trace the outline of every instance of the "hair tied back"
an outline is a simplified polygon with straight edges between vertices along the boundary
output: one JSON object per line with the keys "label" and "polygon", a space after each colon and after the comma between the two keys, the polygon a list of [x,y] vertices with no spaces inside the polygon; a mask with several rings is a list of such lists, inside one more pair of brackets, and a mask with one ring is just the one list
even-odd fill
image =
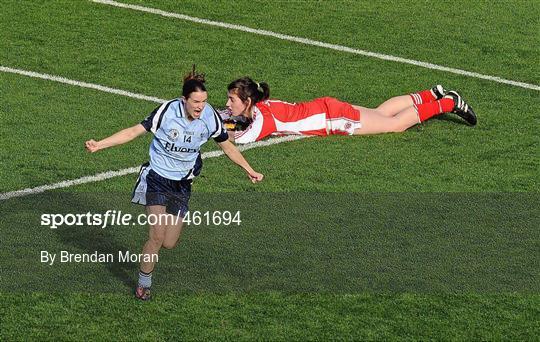
{"label": "hair tied back", "polygon": [[196,66],[194,63],[192,66],[192,70],[187,74],[184,77],[184,82],[191,81],[189,80],[194,80],[198,81],[202,83],[205,83],[205,74],[203,73],[198,73],[196,70]]}

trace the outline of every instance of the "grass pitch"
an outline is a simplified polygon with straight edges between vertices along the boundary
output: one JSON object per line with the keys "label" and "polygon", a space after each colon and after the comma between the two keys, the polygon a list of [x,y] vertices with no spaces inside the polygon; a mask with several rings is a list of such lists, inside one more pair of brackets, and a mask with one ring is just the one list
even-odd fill
{"label": "grass pitch", "polygon": [[[273,97],[295,102],[329,95],[363,106],[375,106],[389,97],[427,88],[438,82],[461,91],[479,115],[479,126],[472,128],[447,115],[398,134],[357,137],[313,138],[247,151],[246,158],[267,177],[263,183],[253,187],[236,167],[222,157],[205,160],[203,175],[195,182],[191,210],[241,210],[244,222],[238,227],[204,226],[186,228],[177,249],[164,252],[154,278],[155,300],[151,303],[135,303],[129,293],[136,279],[137,264],[68,264],[47,266],[39,262],[40,250],[77,252],[139,250],[146,236],[146,227],[61,227],[55,230],[39,225],[41,213],[122,210],[136,214],[142,209],[128,204],[135,175],[0,202],[1,268],[0,338],[5,339],[165,339],[170,338],[203,339],[533,339],[539,335],[538,210],[539,159],[538,110],[540,103],[537,91],[228,30],[82,1],[4,1],[0,24],[0,65],[45,73],[163,98],[179,96],[181,75],[194,63],[207,74],[210,103],[223,107],[227,82],[244,75],[269,82]],[[540,84],[538,68],[540,6],[532,1],[426,3],[414,2],[276,2],[132,1],[140,5],[378,52],[535,84]],[[148,136],[121,147],[89,155],[83,149],[84,140],[104,137],[119,129],[140,122],[157,104],[19,75],[0,73],[1,192],[48,184],[111,170],[135,166],[147,160]],[[209,142],[204,151],[217,148]]]}

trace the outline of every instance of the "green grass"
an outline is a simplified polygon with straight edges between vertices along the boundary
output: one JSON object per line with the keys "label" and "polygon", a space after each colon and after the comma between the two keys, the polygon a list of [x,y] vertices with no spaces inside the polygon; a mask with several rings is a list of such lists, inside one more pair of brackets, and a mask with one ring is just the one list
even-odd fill
{"label": "green grass", "polygon": [[[139,0],[130,2],[167,11],[272,31],[355,48],[413,59],[538,84],[540,80],[537,66],[530,62],[537,56],[540,39],[538,19],[540,8],[533,0],[495,2],[486,0],[472,2],[463,0],[433,4],[417,1],[385,1],[369,2],[347,1],[311,1],[275,2],[261,1],[239,2],[220,1],[208,2],[193,0],[185,1],[181,4],[160,0]],[[378,62],[379,66],[368,72],[385,72],[393,63]],[[324,69],[335,72],[335,64],[329,62]]]}
{"label": "green grass", "polygon": [[[333,193],[245,193],[239,203],[235,193],[195,193],[191,202],[191,211],[228,211],[240,214],[241,225],[194,224],[186,227],[179,246],[174,252],[162,251],[155,290],[159,292],[227,292],[260,291],[356,293],[366,291],[436,293],[458,293],[462,291],[484,293],[536,293],[540,290],[537,270],[540,215],[537,207],[538,195],[520,194],[497,194]],[[134,215],[141,213],[141,208],[128,204],[129,193],[87,193],[59,192],[6,201],[7,205],[0,208],[3,225],[12,229],[3,233],[5,246],[0,255],[12,265],[2,273],[4,281],[23,291],[50,291],[59,292],[84,291],[90,282],[96,292],[116,292],[120,287],[127,291],[132,287],[137,264],[118,262],[118,251],[138,252],[146,237],[146,227],[137,224],[128,226],[109,225],[105,228],[89,226],[61,226],[54,230],[41,224],[41,213],[104,213],[109,209]],[[115,256],[113,263],[61,263],[58,256],[53,266],[40,262],[40,251],[55,253],[65,250],[75,253],[109,253]],[[248,209],[243,202],[257,206],[256,210]]]}
{"label": "green grass", "polygon": [[[68,17],[60,15],[66,6],[58,2],[41,5],[32,2],[23,6],[20,30],[6,30],[5,50],[9,52],[2,64],[56,74],[166,98],[175,97],[179,90],[179,76],[194,61],[209,75],[210,101],[217,106],[223,105],[225,85],[232,79],[245,73],[270,82],[274,96],[292,101],[306,100],[318,96],[329,95],[368,106],[374,106],[391,96],[426,88],[437,82],[461,89],[479,114],[479,127],[472,129],[453,120],[434,120],[401,135],[350,138],[332,137],[321,144],[316,140],[292,144],[289,153],[286,147],[269,151],[273,159],[279,158],[282,172],[268,174],[269,184],[273,179],[280,180],[277,186],[262,185],[263,190],[307,189],[377,191],[538,191],[538,125],[537,108],[540,103],[536,92],[419,68],[350,55],[238,32],[222,30],[84,2],[76,6],[67,5],[73,16],[81,17],[76,31],[66,29],[71,23]],[[68,122],[62,117],[64,141],[54,142],[63,148],[51,147],[46,155],[41,152],[45,144],[38,141],[29,150],[45,160],[80,160],[84,166],[84,170],[75,170],[78,164],[52,165],[26,170],[24,178],[32,186],[66,179],[67,173],[77,176],[129,166],[121,160],[132,159],[131,167],[146,159],[142,143],[94,156],[85,155],[80,147],[85,139],[102,137],[121,127],[138,123],[155,105],[106,94],[3,74],[8,103],[3,104],[8,122],[18,123],[17,118],[32,116],[40,125],[31,127],[34,134],[49,140],[58,140],[46,123],[61,113],[70,113]],[[21,165],[17,152],[21,145],[28,145],[24,135],[11,136],[8,125],[1,136],[10,137],[9,147],[3,151],[5,160]],[[263,172],[272,172],[267,153],[246,153]],[[40,103],[41,111],[32,111],[33,101],[41,100],[28,93],[41,84],[52,91],[39,89],[42,98],[46,96],[51,100]],[[330,186],[313,177],[335,177],[334,165],[342,165],[345,176]],[[284,182],[282,173],[297,173],[314,172],[303,182]],[[259,52],[255,55],[242,53],[243,43],[230,47],[226,42],[243,40]],[[194,37],[202,34],[203,42],[185,47],[181,46],[181,36]],[[2,191],[19,189],[23,180],[2,183]],[[199,57],[207,46],[223,46],[222,50]],[[37,86],[11,86],[14,79],[24,84],[35,83]],[[89,69],[90,60],[98,60],[101,64]],[[370,177],[368,182],[359,182],[359,175]],[[36,37],[40,44],[31,44],[28,37]],[[110,18],[104,22],[94,18],[106,15]],[[32,60],[33,55],[41,56],[39,63]],[[302,59],[290,58],[291,54],[300,55]],[[61,41],[65,46],[54,49]],[[148,21],[156,24],[146,28]],[[112,165],[107,160],[119,160]]]}
{"label": "green grass", "polygon": [[[2,335],[3,339],[19,339],[23,337],[39,340],[46,339],[115,339],[120,336],[124,339],[164,340],[169,339],[238,340],[268,339],[277,340],[324,340],[340,338],[350,340],[422,339],[455,340],[527,340],[538,334],[539,296],[461,294],[457,295],[373,294],[334,295],[330,294],[308,294],[286,295],[274,292],[247,294],[215,294],[165,295],[150,303],[139,303],[125,300],[125,294],[85,294],[75,293],[59,297],[38,293],[30,295],[10,295],[2,301],[10,309],[3,317]],[[21,326],[21,318],[26,323]]]}
{"label": "green grass", "polygon": [[[3,124],[0,131],[9,147],[1,149],[0,156],[6,165],[10,166],[12,172],[9,177],[2,177],[3,181],[0,185],[1,192],[41,185],[63,180],[76,178],[113,168],[119,169],[143,162],[147,159],[149,136],[131,144],[100,154],[90,155],[83,152],[84,142],[90,138],[114,133],[117,127],[137,123],[141,116],[135,113],[150,111],[158,105],[100,92],[61,84],[45,80],[39,80],[3,73],[0,77],[7,86],[3,93],[6,97],[1,106],[4,115]],[[111,159],[115,164],[111,166]]]}
{"label": "green grass", "polygon": [[[239,32],[81,1],[3,1],[0,26],[0,65],[66,77],[162,98],[178,97],[182,75],[194,63],[207,74],[210,103],[223,107],[227,82],[244,74],[269,82],[273,97],[295,102],[329,95],[363,106],[376,106],[389,97],[427,88],[438,82],[461,91],[479,115],[479,126],[472,128],[447,115],[399,134],[358,137],[311,138],[247,151],[244,156],[267,177],[263,183],[253,186],[238,168],[223,157],[206,160],[202,176],[195,182],[191,210],[241,210],[244,219],[241,227],[187,226],[175,251],[164,251],[154,277],[155,302],[140,304],[129,298],[137,269],[137,264],[66,264],[47,266],[39,262],[40,250],[81,252],[130,250],[138,253],[147,235],[146,227],[63,227],[53,230],[39,224],[41,213],[121,210],[135,214],[143,210],[128,203],[136,174],[0,203],[0,257],[3,263],[0,281],[0,339],[268,339],[387,339],[530,340],[538,337],[539,275],[538,271],[539,97],[536,91]],[[131,2],[160,9],[399,56],[535,84],[540,83],[538,68],[540,7],[532,1],[468,2],[348,2],[150,1]],[[0,133],[0,193],[138,165],[146,160],[150,135],[124,146],[88,155],[83,148],[84,140],[104,137],[121,128],[138,123],[155,107],[153,103],[23,76],[0,73]],[[211,142],[203,150],[217,149]]]}

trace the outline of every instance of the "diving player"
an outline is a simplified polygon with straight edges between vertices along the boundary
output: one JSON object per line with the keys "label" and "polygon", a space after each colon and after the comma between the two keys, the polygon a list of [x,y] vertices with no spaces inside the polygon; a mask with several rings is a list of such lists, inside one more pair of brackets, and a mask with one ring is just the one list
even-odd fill
{"label": "diving player", "polygon": [[272,134],[295,134],[324,136],[333,134],[350,135],[373,134],[392,132],[401,132],[434,116],[444,113],[455,113],[473,127],[477,121],[476,114],[456,91],[446,91],[441,85],[416,93],[391,98],[376,108],[372,109],[350,104],[330,97],[319,98],[309,102],[293,103],[269,99],[270,93],[268,84],[254,82],[250,77],[244,77],[231,82],[228,87],[228,95],[227,108],[233,116],[242,115],[253,120],[251,124],[246,130],[231,133],[231,139],[239,143],[247,143],[260,140]]}

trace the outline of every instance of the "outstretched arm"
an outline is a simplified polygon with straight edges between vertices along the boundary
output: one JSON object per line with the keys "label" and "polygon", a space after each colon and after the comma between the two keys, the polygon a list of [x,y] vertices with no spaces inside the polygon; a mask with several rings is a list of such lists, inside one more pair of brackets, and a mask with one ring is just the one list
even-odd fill
{"label": "outstretched arm", "polygon": [[253,183],[255,183],[263,180],[264,175],[253,170],[249,164],[238,149],[233,143],[228,140],[219,143],[219,145],[227,156],[235,163],[244,169],[248,175],[248,176]]}
{"label": "outstretched arm", "polygon": [[92,153],[107,148],[126,143],[147,132],[144,126],[138,123],[137,125],[124,129],[106,138],[96,142],[95,140],[89,140],[85,142],[85,147],[88,151]]}

